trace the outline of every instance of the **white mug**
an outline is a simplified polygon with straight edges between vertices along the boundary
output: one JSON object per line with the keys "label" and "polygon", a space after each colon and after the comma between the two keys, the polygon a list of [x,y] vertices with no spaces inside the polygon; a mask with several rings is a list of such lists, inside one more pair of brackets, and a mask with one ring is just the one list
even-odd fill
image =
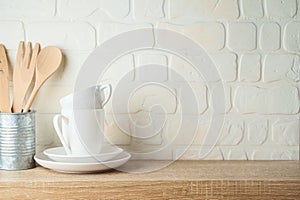
{"label": "white mug", "polygon": [[94,110],[90,109],[83,109],[81,110],[62,110],[62,114],[55,115],[53,119],[53,124],[57,134],[60,140],[68,155],[92,155],[99,154],[103,145],[104,141],[104,136],[103,132],[104,128],[104,113],[103,109],[98,109]]}
{"label": "white mug", "polygon": [[112,92],[112,86],[109,84],[102,84],[104,85],[99,85],[93,86],[88,88],[68,95],[64,97],[60,100],[60,104],[63,110],[64,109],[102,109],[109,100],[111,96]]}

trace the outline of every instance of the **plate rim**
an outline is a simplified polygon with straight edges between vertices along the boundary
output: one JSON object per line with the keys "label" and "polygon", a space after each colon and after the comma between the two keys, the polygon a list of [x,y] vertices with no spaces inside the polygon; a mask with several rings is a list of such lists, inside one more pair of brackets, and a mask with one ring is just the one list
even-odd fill
{"label": "plate rim", "polygon": [[[112,164],[118,162],[120,162],[124,160],[128,161],[131,157],[131,154],[126,151],[123,151],[118,155],[125,154],[124,157],[118,159],[114,158],[111,160],[100,162],[101,161],[96,162],[84,163],[66,162],[62,162],[53,160],[46,155],[42,152],[38,153],[35,155],[34,156],[35,161],[41,165],[43,165],[39,163],[39,161],[44,162],[51,164],[63,165],[68,166],[79,166],[83,167],[84,166],[88,166],[107,165]],[[49,159],[50,160],[46,160],[44,159],[39,157],[39,155],[43,155]]]}

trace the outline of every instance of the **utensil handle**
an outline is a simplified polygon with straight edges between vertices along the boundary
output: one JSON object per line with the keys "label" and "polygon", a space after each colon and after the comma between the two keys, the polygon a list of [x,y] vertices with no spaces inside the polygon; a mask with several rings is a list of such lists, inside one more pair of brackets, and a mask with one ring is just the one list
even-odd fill
{"label": "utensil handle", "polygon": [[5,112],[10,113],[11,111],[10,103],[9,88],[9,81],[5,75],[1,74],[0,75],[0,92],[1,96],[0,105],[0,110],[1,112]]}
{"label": "utensil handle", "polygon": [[63,135],[62,130],[61,123],[60,123],[63,116],[60,114],[58,114],[54,116],[53,120],[53,124],[56,132],[61,142],[67,153],[67,154],[71,154],[71,152],[70,148]]}
{"label": "utensil handle", "polygon": [[100,91],[103,91],[107,89],[108,91],[108,95],[102,103],[102,109],[110,99],[112,94],[112,88],[111,84],[105,84],[100,86]]}
{"label": "utensil handle", "polygon": [[23,112],[28,112],[35,98],[40,87],[41,86],[37,87],[36,86],[36,85],[40,85],[36,83],[35,84],[35,88],[34,86],[33,90],[23,110]]}

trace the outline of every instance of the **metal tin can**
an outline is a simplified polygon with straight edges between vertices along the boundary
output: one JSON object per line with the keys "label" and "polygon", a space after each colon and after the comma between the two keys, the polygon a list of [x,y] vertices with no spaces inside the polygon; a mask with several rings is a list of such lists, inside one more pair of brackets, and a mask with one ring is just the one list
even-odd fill
{"label": "metal tin can", "polygon": [[33,168],[35,167],[35,163],[34,158],[36,145],[35,138],[35,111],[31,111],[24,113],[0,113],[0,169],[11,170],[21,170]]}

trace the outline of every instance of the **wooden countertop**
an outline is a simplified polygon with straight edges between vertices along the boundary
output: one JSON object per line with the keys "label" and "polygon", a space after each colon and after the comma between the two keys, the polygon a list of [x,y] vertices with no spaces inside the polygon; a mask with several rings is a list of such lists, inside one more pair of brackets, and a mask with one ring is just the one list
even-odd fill
{"label": "wooden countertop", "polygon": [[[65,174],[59,173],[40,167],[34,169],[21,171],[4,171],[0,170],[0,199],[110,199],[187,199],[191,198],[200,199],[300,199],[300,161],[177,161],[169,166],[160,170],[151,173],[133,174],[115,171],[95,174]],[[141,161],[155,164],[161,161]],[[134,161],[137,165],[139,161]]]}

